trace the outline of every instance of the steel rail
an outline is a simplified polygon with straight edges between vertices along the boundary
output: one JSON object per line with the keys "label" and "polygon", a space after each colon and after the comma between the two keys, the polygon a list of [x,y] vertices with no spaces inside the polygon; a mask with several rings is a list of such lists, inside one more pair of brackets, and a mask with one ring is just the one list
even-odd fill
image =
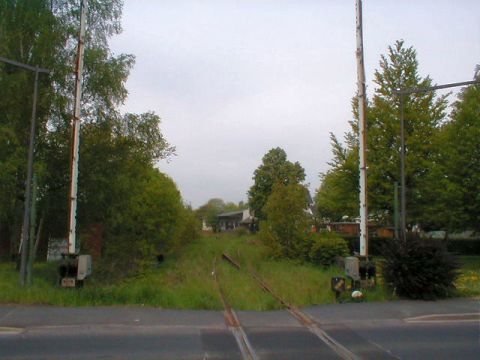
{"label": "steel rail", "polygon": [[237,343],[242,354],[243,359],[248,360],[257,360],[258,358],[254,351],[240,322],[235,312],[228,302],[218,277],[218,272],[216,264],[218,259],[215,257],[213,266],[213,270],[212,274],[214,278],[215,282],[224,310],[224,316],[226,324],[234,336]]}
{"label": "steel rail", "polygon": [[[283,299],[252,269],[247,269],[247,273],[253,278],[262,289],[276,299],[302,326],[306,327],[309,331],[315,335],[328,346],[343,359],[348,360],[357,360],[360,358],[354,354],[327,334],[326,332],[319,327],[315,320],[292,304]],[[222,253],[222,259],[226,261],[241,272],[242,268],[239,263],[226,253]]]}

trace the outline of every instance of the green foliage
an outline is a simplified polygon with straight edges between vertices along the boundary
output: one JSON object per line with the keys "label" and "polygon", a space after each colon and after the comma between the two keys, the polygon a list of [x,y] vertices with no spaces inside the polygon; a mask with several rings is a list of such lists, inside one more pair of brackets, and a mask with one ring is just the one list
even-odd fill
{"label": "green foliage", "polygon": [[459,256],[459,262],[462,266],[462,270],[460,275],[457,279],[455,283],[456,288],[460,295],[469,297],[476,296],[480,296],[480,258],[477,256]]}
{"label": "green foliage", "polygon": [[222,199],[218,198],[211,199],[205,204],[201,206],[196,210],[196,214],[199,220],[205,222],[207,226],[210,226],[215,233],[218,229],[218,215],[225,211],[226,204]]}
{"label": "green foliage", "polygon": [[177,239],[171,251],[178,251],[183,248],[190,243],[198,239],[200,235],[201,225],[194,212],[190,206],[184,206],[179,217],[179,223],[180,225],[178,231]]}
{"label": "green foliage", "polygon": [[[131,174],[136,181],[134,188],[126,192],[122,201],[110,205],[111,216],[106,219],[104,239],[104,252],[103,262],[107,262],[109,275],[120,274],[125,277],[128,273],[142,271],[151,265],[158,253],[167,254],[193,240],[197,233],[197,224],[192,218],[192,213],[183,206],[180,194],[174,182],[168,177],[157,170],[152,169],[142,174]],[[130,186],[133,179],[129,178],[125,181],[119,180],[118,184]]]}
{"label": "green foliage", "polygon": [[477,169],[480,169],[480,85],[472,85],[462,90],[454,107],[450,121],[443,127],[439,143],[440,155],[438,161],[438,177],[431,183],[438,186],[433,187],[437,192],[436,208],[432,210],[440,213],[449,230],[462,230],[469,229],[480,232],[480,173]]}
{"label": "green foliage", "polygon": [[314,234],[309,254],[309,258],[313,263],[321,265],[325,267],[330,266],[334,264],[336,257],[342,257],[347,256],[349,252],[347,242],[342,238],[334,233],[330,232],[323,232],[318,234]]}
{"label": "green foliage", "polygon": [[392,240],[385,245],[383,252],[384,261],[382,267],[382,273],[386,285],[399,296],[415,299],[435,299],[453,295],[455,287],[454,283],[459,274],[458,270],[459,266],[454,257],[446,251],[444,244],[429,240],[422,240],[416,237],[409,237],[406,242],[398,240]]}
{"label": "green foliage", "polygon": [[275,185],[279,183],[284,185],[299,184],[305,179],[305,172],[299,162],[293,163],[287,160],[287,153],[282,149],[278,147],[268,151],[262,159],[262,163],[254,172],[253,179],[254,183],[248,191],[249,203],[250,208],[254,213],[255,217],[261,220],[265,220],[266,216],[264,212],[264,208]]}
{"label": "green foliage", "polygon": [[[400,141],[399,114],[400,102],[399,97],[393,94],[393,90],[400,88],[423,88],[432,86],[432,81],[429,76],[422,78],[418,73],[418,64],[416,52],[412,47],[406,47],[403,41],[397,41],[393,46],[389,47],[387,55],[381,56],[380,69],[375,72],[375,83],[379,86],[375,91],[370,108],[368,122],[369,204],[373,212],[392,214],[393,185],[395,181],[400,182],[399,171],[400,160],[399,155]],[[431,185],[428,177],[435,163],[436,152],[435,139],[439,132],[441,121],[445,118],[446,96],[437,97],[435,91],[408,95],[404,98],[406,156],[406,180],[409,223],[418,223],[429,204],[424,197]]]}
{"label": "green foliage", "polygon": [[266,204],[264,210],[268,220],[261,224],[260,229],[260,236],[264,243],[272,249],[275,256],[291,258],[304,258],[308,250],[307,235],[310,225],[308,216],[306,212],[307,206],[307,190],[304,186],[297,184],[284,185],[280,183],[274,186],[273,191]]}
{"label": "green foliage", "polygon": [[344,216],[355,217],[359,214],[358,189],[359,184],[358,159],[358,154],[357,147],[345,148],[333,134],[330,134],[333,154],[333,160],[328,164],[332,167],[326,173],[321,175],[321,184],[315,197],[315,202],[320,219],[328,219],[332,221],[340,221]]}
{"label": "green foliage", "polygon": [[249,234],[249,230],[245,227],[241,226],[235,229],[234,232],[236,236],[245,236]]}
{"label": "green foliage", "polygon": [[[221,309],[222,307],[212,275],[214,259],[225,252],[235,256],[243,267],[252,268],[282,297],[296,306],[307,306],[315,304],[327,304],[335,302],[334,294],[330,289],[330,277],[342,275],[343,270],[336,267],[323,268],[310,263],[300,263],[294,260],[282,259],[271,259],[267,248],[253,238],[232,236],[231,234],[222,234],[203,238],[189,244],[180,252],[165,257],[165,262],[140,275],[115,282],[106,282],[95,269],[93,277],[88,279],[83,290],[69,291],[55,286],[57,263],[47,263],[35,264],[34,279],[33,286],[27,289],[20,287],[14,263],[0,263],[0,303],[35,304],[45,304],[71,306],[136,305],[178,309]],[[218,275],[231,304],[235,309],[250,310],[262,310],[279,309],[279,304],[259,288],[247,274],[239,272],[224,262],[217,262]],[[480,278],[479,257],[462,257],[462,273],[456,282],[461,296],[480,296]],[[365,291],[367,301],[384,301],[391,298],[391,292],[385,290],[381,284],[374,290]]]}
{"label": "green foliage", "polygon": [[223,309],[212,274],[214,260],[217,256],[217,275],[232,307],[241,310],[267,310],[278,309],[282,307],[272,296],[264,292],[246,272],[240,272],[220,259],[221,253],[226,252],[237,258],[243,267],[255,269],[281,296],[299,306],[334,302],[334,294],[328,289],[331,276],[338,275],[340,269],[334,268],[322,269],[311,264],[302,264],[289,260],[273,260],[268,258],[268,249],[253,238],[235,236],[231,234],[221,234],[202,238],[189,244],[179,253],[166,256],[164,263],[140,275],[114,282],[100,281],[100,274],[96,270],[83,289],[70,291],[55,286],[56,263],[35,264],[34,281],[32,288],[20,288],[14,263],[0,263],[0,303],[47,304],[66,306],[140,305],[177,309]]}
{"label": "green foliage", "polygon": [[[400,153],[399,96],[393,92],[400,88],[420,88],[432,86],[432,80],[427,76],[422,78],[418,72],[418,64],[416,52],[412,47],[406,47],[403,41],[397,41],[393,46],[389,46],[387,54],[381,56],[379,69],[375,71],[374,78],[376,85],[372,99],[367,105],[366,119],[367,123],[368,201],[370,215],[375,216],[379,222],[392,223],[394,183],[400,181]],[[435,92],[425,92],[405,96],[406,176],[408,215],[408,222],[422,225],[435,218],[435,212],[430,206],[437,196],[432,190],[432,185],[440,181],[440,172],[436,168],[438,152],[437,140],[447,104],[445,96],[437,97]],[[358,214],[358,121],[358,115],[354,98],[353,105],[354,120],[350,122],[351,129],[345,136],[345,145],[340,145],[336,139],[332,137],[332,144],[334,159],[328,172],[322,175],[322,183],[316,195],[317,207],[322,217],[338,220],[344,215],[354,216]]]}
{"label": "green foliage", "polygon": [[[98,223],[103,230],[101,267],[105,273],[123,276],[147,267],[157,252],[170,252],[192,240],[198,231],[198,225],[190,210],[184,206],[179,192],[172,180],[154,168],[158,160],[173,156],[176,149],[168,143],[160,130],[160,117],[152,112],[121,115],[118,108],[127,97],[125,83],[135,58],[126,54],[113,55],[108,46],[109,37],[121,33],[120,19],[123,5],[121,0],[89,0],[85,47],[84,82],[82,92],[82,116],[77,216],[79,233],[87,232]],[[64,237],[67,232],[67,197],[69,181],[71,103],[73,96],[73,78],[71,74],[75,61],[79,22],[79,2],[75,0],[22,0],[0,3],[0,55],[20,62],[52,69],[52,75],[40,75],[37,115],[37,130],[35,161],[35,172],[39,180],[38,212],[45,220],[43,238]],[[13,238],[12,244],[19,239],[26,167],[26,151],[28,142],[33,74],[0,62],[0,227]]]}
{"label": "green foliage", "polygon": [[[0,5],[0,55],[26,64],[35,65],[53,70],[50,75],[40,74],[36,124],[37,133],[35,155],[35,171],[39,180],[39,212],[45,219],[45,230],[53,235],[66,234],[66,221],[65,208],[67,192],[71,111],[73,92],[73,78],[71,74],[75,61],[79,19],[79,1],[67,0],[48,1],[44,0],[3,1]],[[0,187],[0,221],[14,240],[18,240],[18,224],[20,215],[17,209],[23,207],[23,200],[34,73],[9,65],[0,63]],[[122,103],[127,94],[124,84],[134,60],[132,56],[122,54],[116,57],[110,53],[107,43],[109,37],[120,32],[121,2],[117,0],[103,1],[89,1],[85,57],[82,119],[84,123],[95,123],[119,117],[116,106]]]}

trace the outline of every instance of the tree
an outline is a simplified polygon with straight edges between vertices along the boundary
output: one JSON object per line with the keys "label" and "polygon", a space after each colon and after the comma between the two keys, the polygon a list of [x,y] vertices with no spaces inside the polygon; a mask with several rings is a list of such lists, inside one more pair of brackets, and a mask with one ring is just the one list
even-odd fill
{"label": "tree", "polygon": [[[69,0],[48,1],[44,0],[20,0],[0,2],[0,55],[20,62],[52,69],[53,74],[40,76],[36,123],[37,133],[35,156],[35,171],[39,180],[39,195],[44,204],[48,204],[49,211],[58,210],[62,213],[50,213],[46,226],[47,230],[63,219],[64,207],[56,201],[61,198],[65,199],[68,173],[71,109],[73,86],[72,68],[75,61],[79,19],[79,1]],[[0,62],[0,148],[9,148],[0,154],[0,200],[0,222],[14,238],[18,239],[18,226],[14,225],[20,222],[21,212],[17,211],[23,207],[23,199],[30,117],[33,74]],[[89,2],[86,40],[82,119],[86,122],[96,122],[118,116],[116,108],[126,97],[125,82],[133,62],[133,56],[123,54],[115,57],[110,54],[107,42],[109,37],[120,32],[121,0],[104,1],[94,0]],[[55,169],[52,175],[45,169]],[[40,211],[45,215],[45,208]]]}
{"label": "tree", "polygon": [[[367,117],[368,164],[369,206],[374,213],[381,214],[385,212],[392,214],[393,207],[394,181],[399,182],[400,146],[400,127],[399,120],[400,98],[392,92],[400,88],[423,88],[432,86],[432,79],[428,76],[422,78],[418,73],[418,63],[415,50],[411,47],[405,47],[404,41],[397,41],[394,45],[389,47],[387,55],[381,55],[380,70],[375,70],[374,81],[377,85]],[[424,196],[430,185],[428,175],[432,168],[436,151],[434,140],[439,130],[442,121],[445,117],[445,109],[447,104],[445,96],[436,97],[436,93],[432,91],[413,94],[404,96],[405,112],[406,167],[407,207],[408,222],[412,224],[418,222],[428,204],[425,200]]]}
{"label": "tree", "polygon": [[[394,186],[394,182],[400,182],[400,150],[399,97],[393,92],[400,88],[420,88],[432,86],[432,81],[428,76],[423,78],[418,73],[418,63],[415,50],[411,47],[405,47],[403,41],[398,41],[392,46],[388,47],[387,55],[381,55],[380,69],[375,71],[374,80],[377,86],[372,99],[367,106],[367,133],[368,193],[369,215],[385,222],[392,222]],[[446,101],[444,96],[436,97],[435,91],[408,95],[404,97],[405,111],[407,210],[408,217],[407,221],[412,224],[425,221],[424,214],[429,205],[427,197],[431,184],[429,174],[433,171],[437,150],[435,140],[445,115]],[[354,107],[354,121],[350,122],[351,129],[346,135],[346,148],[341,147],[336,140],[332,141],[334,160],[330,170],[323,178],[322,184],[317,194],[317,207],[336,219],[343,211],[347,216],[353,212],[352,193],[358,199],[358,192],[352,184],[358,183],[358,165],[358,146],[357,142],[358,116]]]}
{"label": "tree", "polygon": [[[6,230],[3,234],[8,233],[14,243],[19,237],[24,198],[29,131],[29,127],[34,77],[34,73],[0,62],[0,209],[0,226]],[[54,101],[52,85],[52,79],[62,72],[59,53],[64,47],[65,38],[59,30],[61,26],[57,20],[52,14],[46,1],[1,1],[0,6],[0,55],[20,62],[58,70],[54,76],[40,75],[39,80],[39,93],[37,107],[36,127],[39,135],[36,152],[38,158],[47,122],[47,116],[50,112],[51,105]],[[41,162],[37,162],[35,169],[38,175],[39,170],[42,166]],[[42,184],[41,176],[36,176]]]}
{"label": "tree", "polygon": [[305,172],[299,162],[293,163],[287,160],[286,152],[282,149],[278,147],[268,151],[262,159],[262,164],[255,170],[253,178],[254,183],[248,191],[249,203],[250,209],[254,211],[255,217],[262,219],[266,218],[263,209],[275,185],[279,183],[284,185],[299,184],[305,180]]}
{"label": "tree", "polygon": [[477,169],[480,169],[480,85],[472,85],[463,89],[458,96],[458,100],[454,103],[450,121],[443,125],[437,139],[438,154],[435,160],[435,171],[430,174],[430,179],[431,186],[428,194],[431,205],[427,215],[432,220],[429,224],[432,229],[444,228],[448,230],[471,230],[480,231],[480,173]]}
{"label": "tree", "polygon": [[[159,116],[151,112],[121,115],[118,108],[127,97],[125,83],[134,59],[132,55],[122,54],[115,57],[108,48],[108,38],[121,32],[120,20],[122,9],[122,0],[89,0],[86,39],[79,174],[78,207],[78,226],[80,235],[98,223],[103,226],[103,266],[112,273],[126,274],[139,269],[153,258],[156,252],[169,252],[194,237],[196,224],[189,208],[184,205],[174,182],[154,168],[158,160],[172,156],[176,149],[168,144],[161,131]],[[54,237],[66,237],[69,173],[71,104],[73,95],[73,79],[71,73],[75,60],[79,23],[79,5],[77,0],[20,0],[0,3],[0,55],[25,63],[42,66],[54,70],[53,75],[41,77],[37,117],[38,127],[35,167],[39,180],[39,206],[41,215],[45,218],[44,232]],[[29,119],[33,76],[0,63],[0,225],[3,234],[8,233],[18,240],[23,199]]]}
{"label": "tree", "polygon": [[329,164],[331,168],[325,173],[321,175],[321,185],[316,194],[315,201],[318,213],[321,219],[327,219],[333,221],[340,221],[345,216],[352,218],[358,217],[359,212],[358,189],[359,185],[358,166],[358,148],[352,144],[347,142],[347,147],[344,147],[333,134],[330,134],[333,154],[333,159]]}
{"label": "tree", "polygon": [[218,214],[224,212],[226,204],[222,199],[218,198],[212,198],[205,204],[199,207],[196,211],[197,216],[201,221],[205,221],[206,225],[211,227],[216,233],[218,225]]}
{"label": "tree", "polygon": [[282,257],[295,258],[305,258],[309,252],[307,237],[310,222],[306,210],[308,207],[307,194],[308,190],[303,185],[297,184],[287,184],[277,183],[273,188],[272,192],[264,208],[264,212],[267,218],[266,222],[262,225],[260,235],[266,245],[272,248],[274,255]]}
{"label": "tree", "polygon": [[[185,209],[181,201],[181,196],[174,182],[167,176],[152,168],[144,168],[142,173],[131,173],[123,172],[113,185],[117,190],[123,194],[123,198],[115,198],[114,203],[109,206],[108,216],[104,221],[105,228],[104,241],[104,262],[110,273],[118,273],[125,274],[143,270],[143,267],[151,263],[155,255],[168,253],[175,248],[176,243],[181,241],[180,236],[183,230],[182,220]],[[134,186],[132,186],[132,177],[134,181]]]}

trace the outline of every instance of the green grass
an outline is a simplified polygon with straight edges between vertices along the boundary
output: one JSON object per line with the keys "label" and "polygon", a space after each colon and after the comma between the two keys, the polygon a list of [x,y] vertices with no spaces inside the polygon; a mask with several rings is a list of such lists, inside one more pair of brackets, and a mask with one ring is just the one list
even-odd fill
{"label": "green grass", "polygon": [[460,256],[458,259],[461,265],[461,271],[460,275],[455,284],[458,292],[460,296],[480,296],[480,256]]}
{"label": "green grass", "polygon": [[[330,280],[332,276],[343,276],[343,270],[336,267],[325,269],[313,265],[287,260],[279,260],[270,258],[268,249],[250,236],[238,236],[223,234],[217,236],[203,237],[186,247],[181,253],[168,257],[165,262],[142,275],[124,280],[114,284],[105,284],[94,277],[87,282],[84,288],[79,290],[63,289],[55,285],[57,264],[53,263],[35,263],[33,286],[23,289],[18,286],[19,276],[13,263],[0,263],[0,303],[33,304],[47,304],[65,306],[84,306],[115,305],[150,306],[162,308],[191,309],[221,309],[222,305],[212,274],[215,259],[217,258],[217,275],[228,302],[233,308],[241,310],[266,310],[282,308],[280,304],[269,294],[261,290],[246,271],[238,271],[220,258],[224,251],[239,261],[243,268],[253,268],[276,293],[289,302],[299,307],[317,304],[335,303],[334,295],[330,288]],[[480,257],[461,257],[462,269],[461,274],[456,284],[459,296],[480,296]],[[376,288],[364,291],[366,301],[382,301],[393,299],[378,277],[379,284]]]}

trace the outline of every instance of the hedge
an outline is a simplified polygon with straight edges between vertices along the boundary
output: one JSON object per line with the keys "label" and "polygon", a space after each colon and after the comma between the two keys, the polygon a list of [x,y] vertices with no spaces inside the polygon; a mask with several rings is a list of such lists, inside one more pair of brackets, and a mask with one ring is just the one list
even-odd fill
{"label": "hedge", "polygon": [[[456,255],[480,255],[480,238],[473,239],[451,239],[446,241],[447,249],[448,251]],[[368,251],[369,255],[375,256],[377,255],[381,255],[384,244],[389,240],[388,238],[374,237],[369,237]],[[350,253],[357,252],[359,251],[359,236],[353,236],[339,235],[346,240]]]}

